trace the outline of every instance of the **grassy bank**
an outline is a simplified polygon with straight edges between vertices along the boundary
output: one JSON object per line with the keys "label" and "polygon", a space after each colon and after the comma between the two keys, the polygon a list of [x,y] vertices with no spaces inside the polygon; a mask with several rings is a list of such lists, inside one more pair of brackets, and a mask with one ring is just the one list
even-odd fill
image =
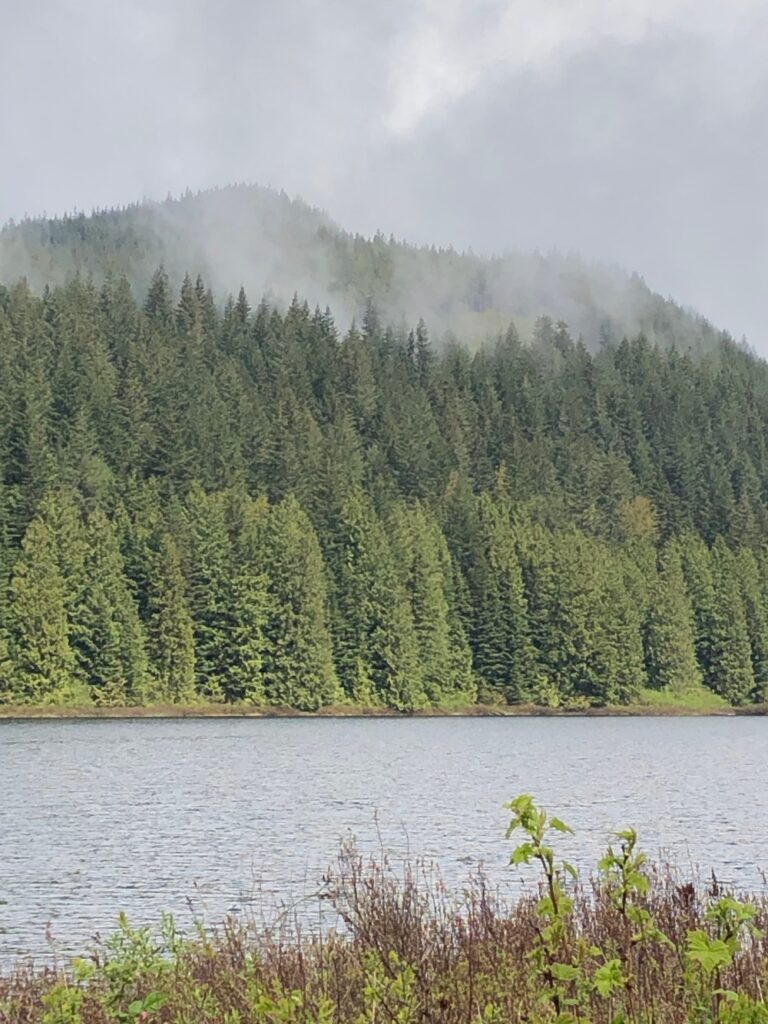
{"label": "grassy bank", "polygon": [[333,718],[365,717],[380,718],[426,717],[524,717],[528,716],[557,717],[739,715],[768,715],[768,704],[732,707],[716,695],[708,692],[681,695],[644,691],[640,702],[626,705],[612,705],[601,707],[565,707],[555,708],[531,704],[481,704],[450,708],[427,708],[405,713],[386,708],[349,705],[326,706],[315,711],[302,711],[294,708],[273,706],[261,707],[245,704],[156,704],[144,706],[115,706],[81,705],[77,706],[0,704],[0,719],[123,719],[146,718],[239,718],[310,717]]}
{"label": "grassy bank", "polygon": [[228,920],[216,930],[182,936],[167,919],[157,934],[122,923],[115,936],[69,966],[47,969],[26,965],[0,976],[0,1024],[333,1024],[761,1024],[768,1020],[764,995],[768,965],[768,899],[745,901],[725,892],[714,879],[707,885],[683,878],[670,868],[646,864],[632,831],[619,833],[589,881],[579,882],[553,848],[566,825],[540,811],[527,796],[511,803],[512,864],[539,874],[515,901],[505,901],[479,879],[453,894],[421,863],[396,870],[386,863],[364,862],[352,847],[343,848],[317,899],[332,926],[311,934],[291,923],[270,929]]}

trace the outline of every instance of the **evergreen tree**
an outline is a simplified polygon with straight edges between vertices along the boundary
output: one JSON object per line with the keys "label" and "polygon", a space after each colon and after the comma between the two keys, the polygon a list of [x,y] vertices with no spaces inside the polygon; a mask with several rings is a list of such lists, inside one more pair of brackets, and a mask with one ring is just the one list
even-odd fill
{"label": "evergreen tree", "polygon": [[325,569],[319,544],[309,519],[291,495],[271,510],[260,532],[263,566],[267,579],[267,611],[264,629],[265,644],[262,675],[266,697],[270,704],[313,710],[338,700],[340,695],[333,663],[331,639],[328,626]]}
{"label": "evergreen tree", "polygon": [[154,678],[154,695],[158,700],[184,704],[196,700],[195,681],[195,656],[193,624],[186,597],[186,589],[177,548],[172,536],[161,528],[152,539],[152,565],[148,591],[148,620],[147,624],[148,646]]}
{"label": "evergreen tree", "polygon": [[390,524],[394,558],[409,598],[418,654],[418,662],[426,696],[430,704],[447,706],[473,703],[477,695],[472,674],[471,653],[464,634],[451,612],[452,564],[445,540],[439,527],[421,505],[411,507],[399,506],[393,511]]}
{"label": "evergreen tree", "polygon": [[714,662],[713,645],[715,628],[716,602],[710,554],[706,544],[693,533],[685,533],[679,540],[681,559],[686,586],[691,599],[694,614],[695,636],[695,645],[698,664],[706,685],[718,692],[717,668]]}
{"label": "evergreen tree", "polygon": [[16,703],[21,697],[16,688],[15,667],[11,656],[9,639],[4,630],[0,635],[0,704]]}
{"label": "evergreen tree", "polygon": [[713,548],[712,559],[714,587],[714,605],[710,646],[711,657],[708,682],[711,688],[732,704],[745,704],[756,689],[746,611],[739,583],[738,566],[722,538],[718,538]]}
{"label": "evergreen tree", "polygon": [[683,573],[679,549],[675,542],[668,542],[659,555],[658,575],[652,586],[645,627],[645,651],[649,685],[655,689],[684,693],[701,685],[702,679],[696,657],[694,616]]}
{"label": "evergreen tree", "polygon": [[411,608],[405,588],[399,577],[388,539],[370,499],[355,491],[345,501],[340,514],[337,531],[339,540],[336,550],[334,608],[334,647],[339,676],[348,697],[362,703],[380,703],[398,710],[411,710],[424,704],[426,699],[418,659],[418,650]]}
{"label": "evergreen tree", "polygon": [[611,688],[614,663],[604,644],[607,626],[600,617],[604,608],[601,566],[595,558],[595,552],[583,537],[574,531],[559,533],[553,537],[552,564],[556,587],[551,596],[548,630],[544,660],[558,703],[567,704],[605,703]]}
{"label": "evergreen tree", "polygon": [[768,604],[758,558],[752,550],[742,549],[737,553],[734,566],[736,574],[740,582],[745,611],[750,642],[752,667],[755,681],[755,690],[751,698],[760,704],[768,699]]}
{"label": "evergreen tree", "polygon": [[258,705],[265,703],[267,698],[264,680],[266,645],[265,631],[267,622],[268,604],[267,581],[264,575],[250,568],[243,568],[236,572],[232,579],[230,599],[230,626],[222,654],[222,662],[226,668],[224,696],[227,701],[238,701]]}
{"label": "evergreen tree", "polygon": [[230,540],[226,527],[222,495],[207,495],[199,485],[194,485],[185,501],[186,527],[185,547],[187,554],[188,601],[193,620],[197,692],[210,700],[222,700],[229,686],[228,679],[229,661],[224,652],[231,643],[232,618],[234,611],[232,578],[234,572]]}
{"label": "evergreen tree", "polygon": [[[457,342],[431,346],[425,325],[392,328],[375,310],[383,295],[396,296],[392,267],[409,252],[380,239],[338,245],[338,291],[366,316],[340,340],[329,312],[313,311],[297,297],[284,312],[263,301],[252,310],[244,291],[219,314],[216,297],[177,266],[138,281],[149,292],[143,306],[134,299],[121,258],[141,244],[133,237],[99,291],[84,277],[36,295],[27,284],[0,288],[0,692],[3,700],[211,700],[286,703],[312,709],[339,697],[406,710],[429,704],[462,704],[479,698],[577,706],[634,701],[643,685],[678,693],[703,682],[730,702],[763,701],[768,693],[768,560],[761,547],[768,521],[768,367],[739,347],[713,334],[704,350],[683,354],[682,314],[655,305],[646,335],[621,341],[621,325],[601,319],[581,343],[566,325],[542,317],[528,340],[511,328],[495,342],[472,351]],[[453,253],[455,282],[476,316],[486,309],[495,276]],[[98,236],[80,218],[76,263],[109,245],[113,221],[102,221]],[[678,352],[657,344],[667,330],[676,336]],[[56,225],[65,252],[72,225]],[[589,352],[598,333],[609,343]],[[143,254],[144,269],[160,254]]]}
{"label": "evergreen tree", "polygon": [[138,704],[145,700],[148,668],[144,636],[135,602],[125,578],[123,561],[113,528],[103,511],[97,509],[90,515],[87,523],[89,546],[85,562],[86,585],[77,612],[77,618],[80,628],[74,648],[83,676],[87,679],[93,699],[98,703]]}
{"label": "evergreen tree", "polygon": [[65,584],[56,562],[55,539],[47,525],[40,519],[34,519],[27,529],[11,582],[11,605],[9,622],[13,659],[16,667],[13,690],[14,698],[21,703],[35,704],[66,703],[86,696],[75,684],[75,656],[69,644]]}
{"label": "evergreen tree", "polygon": [[468,573],[468,583],[474,611],[471,638],[475,670],[488,689],[499,691],[509,703],[530,699],[534,682],[534,653],[531,641],[528,610],[521,567],[518,558],[508,502],[503,495],[495,499],[484,493],[477,501],[478,537],[479,544]]}
{"label": "evergreen tree", "polygon": [[594,556],[602,566],[600,606],[600,626],[598,632],[597,674],[602,677],[602,685],[589,695],[594,703],[611,705],[629,704],[637,701],[647,681],[643,645],[643,618],[644,604],[637,599],[642,587],[637,567],[626,554],[602,550],[594,544]]}

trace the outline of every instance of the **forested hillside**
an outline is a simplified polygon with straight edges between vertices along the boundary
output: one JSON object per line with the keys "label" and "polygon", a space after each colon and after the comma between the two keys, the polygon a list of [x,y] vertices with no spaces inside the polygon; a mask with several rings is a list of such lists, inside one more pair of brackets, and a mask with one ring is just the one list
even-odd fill
{"label": "forested hillside", "polygon": [[566,321],[576,339],[581,335],[589,349],[643,333],[650,342],[684,351],[712,351],[720,337],[707,321],[652,292],[638,276],[583,261],[575,255],[512,253],[493,258],[405,244],[379,235],[369,239],[341,231],[326,214],[272,190],[251,186],[234,186],[156,203],[144,202],[125,208],[53,219],[28,219],[0,230],[0,281],[11,283],[25,276],[34,290],[65,283],[77,273],[101,286],[107,274],[126,275],[136,294],[145,295],[155,269],[163,263],[176,290],[186,273],[201,274],[220,296],[244,287],[253,296],[269,295],[284,310],[296,292],[312,304],[330,305],[340,323],[347,324],[372,300],[386,322],[411,324],[424,317],[436,344],[448,333],[473,346],[513,323],[527,341],[539,316]]}
{"label": "forested hillside", "polygon": [[706,686],[734,704],[765,700],[768,683],[768,553],[765,548],[768,475],[768,367],[726,340],[700,359],[654,347],[642,338],[606,345],[592,355],[563,326],[542,318],[529,345],[512,329],[475,353],[455,344],[435,353],[422,323],[411,332],[384,328],[372,306],[358,326],[340,334],[330,315],[295,301],[283,314],[263,303],[252,309],[244,292],[220,309],[202,281],[185,280],[178,294],[158,270],[141,305],[121,277],[97,286],[79,280],[36,297],[24,283],[0,291],[0,700],[17,704],[240,701],[311,709],[342,701],[404,709],[501,701],[567,706],[630,702],[646,687],[683,694]]}

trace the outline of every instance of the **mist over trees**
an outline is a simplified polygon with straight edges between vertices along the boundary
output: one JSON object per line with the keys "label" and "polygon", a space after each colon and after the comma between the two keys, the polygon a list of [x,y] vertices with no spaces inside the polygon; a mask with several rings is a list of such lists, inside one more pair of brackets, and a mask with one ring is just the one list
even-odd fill
{"label": "mist over trees", "polygon": [[513,327],[474,352],[456,343],[435,351],[423,322],[412,330],[389,328],[372,304],[359,324],[341,334],[330,314],[295,299],[283,313],[264,301],[252,308],[244,291],[221,306],[202,280],[186,277],[177,291],[159,269],[140,305],[124,277],[109,277],[102,286],[79,279],[37,295],[24,283],[0,288],[0,701],[31,704],[225,701],[312,709],[345,702],[404,710],[487,701],[573,706],[632,702],[647,688],[681,695],[706,687],[735,705],[765,700],[768,686],[768,552],[765,547],[768,476],[768,366],[726,339],[697,357],[635,338],[589,350],[562,324],[541,317],[526,344]]}
{"label": "mist over trees", "polygon": [[582,335],[589,349],[642,334],[653,344],[698,352],[712,350],[721,336],[707,321],[652,292],[637,275],[629,275],[618,268],[589,263],[572,254],[511,252],[491,259],[467,252],[412,245],[379,234],[369,239],[340,230],[327,214],[270,189],[240,185],[153,203],[143,202],[124,208],[50,219],[28,219],[0,230],[0,281],[11,282],[24,276],[35,290],[63,284],[78,274],[101,285],[107,275],[126,276],[136,294],[145,295],[156,267],[164,264],[173,289],[180,287],[185,273],[201,274],[218,295],[234,294],[242,284],[251,296],[267,295],[284,310],[296,292],[311,304],[330,305],[339,323],[362,317],[369,298],[385,322],[411,325],[424,318],[437,345],[447,335],[472,345],[505,330],[511,321],[526,340],[542,315],[567,322],[575,339]]}

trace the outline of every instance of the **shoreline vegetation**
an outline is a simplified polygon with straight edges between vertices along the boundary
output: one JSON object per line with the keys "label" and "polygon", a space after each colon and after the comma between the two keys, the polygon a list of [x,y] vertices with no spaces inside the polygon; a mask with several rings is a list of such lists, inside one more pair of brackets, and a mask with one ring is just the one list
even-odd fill
{"label": "shoreline vegetation", "polygon": [[432,862],[365,859],[352,842],[344,843],[314,898],[323,925],[310,928],[295,908],[271,921],[255,912],[246,920],[229,918],[212,929],[199,920],[185,933],[166,915],[157,929],[133,927],[122,914],[116,932],[64,966],[62,959],[47,967],[28,959],[0,971],[0,1024],[588,1024],[765,1024],[768,1014],[763,987],[768,961],[768,895],[747,898],[716,880],[682,874],[670,865],[647,862],[632,828],[615,833],[591,875],[581,876],[559,853],[570,826],[543,810],[526,794],[509,802],[510,872],[527,882],[511,896],[491,887],[480,873],[458,889],[447,888]]}
{"label": "shoreline vegetation", "polygon": [[386,707],[369,707],[345,705],[329,706],[310,711],[287,707],[260,707],[232,704],[207,704],[185,705],[163,704],[139,706],[48,706],[0,705],[0,720],[50,719],[130,719],[173,718],[266,718],[472,718],[495,717],[515,718],[534,717],[641,717],[768,716],[768,704],[741,706],[671,701],[667,703],[643,703],[624,705],[555,708],[532,704],[508,705],[471,705],[455,708],[425,708],[404,712]]}

